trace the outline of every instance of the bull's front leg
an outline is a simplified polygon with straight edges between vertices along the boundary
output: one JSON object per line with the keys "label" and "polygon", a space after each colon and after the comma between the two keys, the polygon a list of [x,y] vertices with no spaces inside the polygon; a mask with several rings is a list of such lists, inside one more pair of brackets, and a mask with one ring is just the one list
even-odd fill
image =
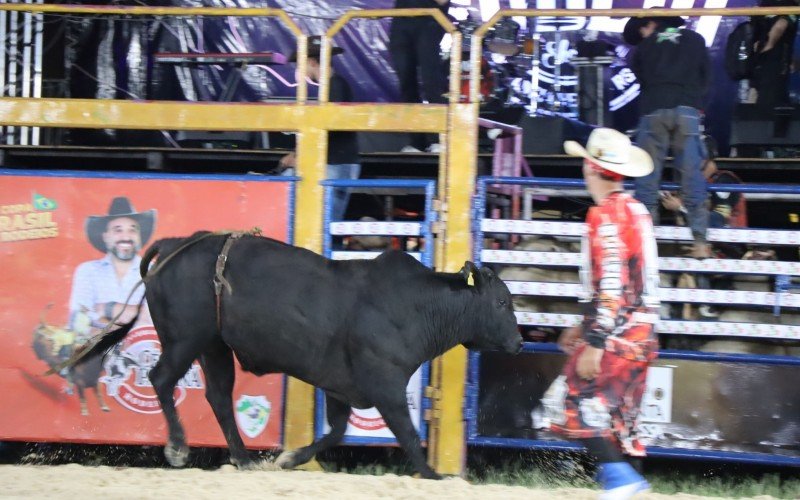
{"label": "bull's front leg", "polygon": [[407,453],[413,465],[424,479],[442,479],[442,476],[437,473],[427,464],[418,433],[414,427],[410,417],[405,394],[404,387],[401,400],[376,404],[376,407],[401,446]]}
{"label": "bull's front leg", "polygon": [[400,446],[406,451],[413,465],[423,479],[442,479],[442,476],[435,472],[427,463],[418,432],[414,427],[410,416],[406,396],[406,388],[407,380],[400,374],[394,377],[390,377],[388,383],[371,383],[371,399],[397,440]]}

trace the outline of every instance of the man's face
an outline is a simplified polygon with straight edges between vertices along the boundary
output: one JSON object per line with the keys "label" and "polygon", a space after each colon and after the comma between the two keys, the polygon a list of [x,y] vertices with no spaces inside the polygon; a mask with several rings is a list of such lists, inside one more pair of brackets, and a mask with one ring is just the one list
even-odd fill
{"label": "man's face", "polygon": [[126,217],[119,217],[108,222],[106,232],[103,233],[103,239],[108,251],[119,260],[126,261],[133,259],[136,254],[141,248],[141,241],[140,228],[138,224],[134,219]]}
{"label": "man's face", "polygon": [[646,25],[639,28],[639,32],[643,39],[645,39],[652,35],[655,30],[657,26],[657,22],[651,21],[646,24]]}
{"label": "man's face", "polygon": [[[307,76],[312,82],[317,83],[319,82],[320,72],[320,68],[319,61],[311,57],[307,57]],[[299,80],[299,72],[297,69],[295,74],[297,79]]]}

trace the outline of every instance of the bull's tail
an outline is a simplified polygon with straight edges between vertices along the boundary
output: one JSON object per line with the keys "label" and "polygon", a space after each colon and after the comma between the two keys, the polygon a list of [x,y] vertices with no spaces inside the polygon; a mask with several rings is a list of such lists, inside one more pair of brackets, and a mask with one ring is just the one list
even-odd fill
{"label": "bull's tail", "polygon": [[[111,323],[98,334],[91,338],[88,342],[76,349],[68,359],[50,368],[44,375],[50,375],[59,372],[65,368],[76,366],[84,363],[99,356],[104,356],[115,345],[124,339],[131,330],[138,319],[144,299],[139,304],[137,314],[127,323],[121,324]],[[118,329],[110,329],[117,325]]]}
{"label": "bull's tail", "polygon": [[140,275],[143,280],[147,276],[150,266],[151,261],[159,254],[160,246],[163,240],[158,240],[151,245],[146,251],[141,260],[140,265]]}

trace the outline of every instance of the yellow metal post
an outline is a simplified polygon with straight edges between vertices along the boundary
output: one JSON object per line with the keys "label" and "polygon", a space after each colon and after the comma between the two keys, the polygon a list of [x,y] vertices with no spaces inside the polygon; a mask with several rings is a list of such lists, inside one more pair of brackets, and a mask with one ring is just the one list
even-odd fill
{"label": "yellow metal post", "polygon": [[[301,178],[297,187],[297,211],[295,219],[295,244],[318,253],[322,253],[322,224],[323,188],[320,183],[326,176],[325,170],[327,158],[327,131],[314,128],[302,128],[297,137],[297,173]],[[288,376],[286,388],[283,444],[285,449],[290,450],[310,444],[314,438],[314,386]],[[314,460],[301,468],[309,470],[320,470],[319,464]]]}
{"label": "yellow metal post", "polygon": [[[444,271],[457,272],[471,256],[471,204],[477,169],[477,104],[451,104],[450,109],[446,150],[449,167],[446,191],[439,196],[445,201],[444,222],[445,231],[444,244]],[[460,345],[435,360],[433,367],[433,380],[438,390],[432,393],[439,397],[435,404],[429,435],[429,462],[436,471],[443,474],[460,475],[465,472],[466,444],[464,413],[466,371],[467,367],[467,350]]]}

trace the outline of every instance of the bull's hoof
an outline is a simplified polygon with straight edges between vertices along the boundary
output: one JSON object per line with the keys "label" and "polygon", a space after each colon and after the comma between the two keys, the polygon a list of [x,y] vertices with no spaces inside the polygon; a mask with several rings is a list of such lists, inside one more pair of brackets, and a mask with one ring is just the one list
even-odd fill
{"label": "bull's hoof", "polygon": [[232,459],[233,466],[234,464],[238,470],[243,471],[252,471],[257,470],[260,468],[258,464],[251,460],[236,460]]}
{"label": "bull's hoof", "polygon": [[177,468],[185,466],[188,460],[189,452],[189,448],[185,444],[183,445],[176,446],[172,444],[168,444],[164,450],[165,457],[170,465]]}
{"label": "bull's hoof", "polygon": [[100,407],[103,412],[109,412],[111,411],[109,407],[105,404]]}
{"label": "bull's hoof", "polygon": [[89,416],[89,412],[87,408],[81,408],[80,413],[83,416]]}
{"label": "bull's hoof", "polygon": [[417,476],[423,479],[438,480],[442,480],[443,476],[430,469],[426,470],[422,470]]}
{"label": "bull's hoof", "polygon": [[297,464],[296,460],[297,450],[288,450],[283,452],[279,455],[275,461],[275,465],[283,469],[293,469]]}

